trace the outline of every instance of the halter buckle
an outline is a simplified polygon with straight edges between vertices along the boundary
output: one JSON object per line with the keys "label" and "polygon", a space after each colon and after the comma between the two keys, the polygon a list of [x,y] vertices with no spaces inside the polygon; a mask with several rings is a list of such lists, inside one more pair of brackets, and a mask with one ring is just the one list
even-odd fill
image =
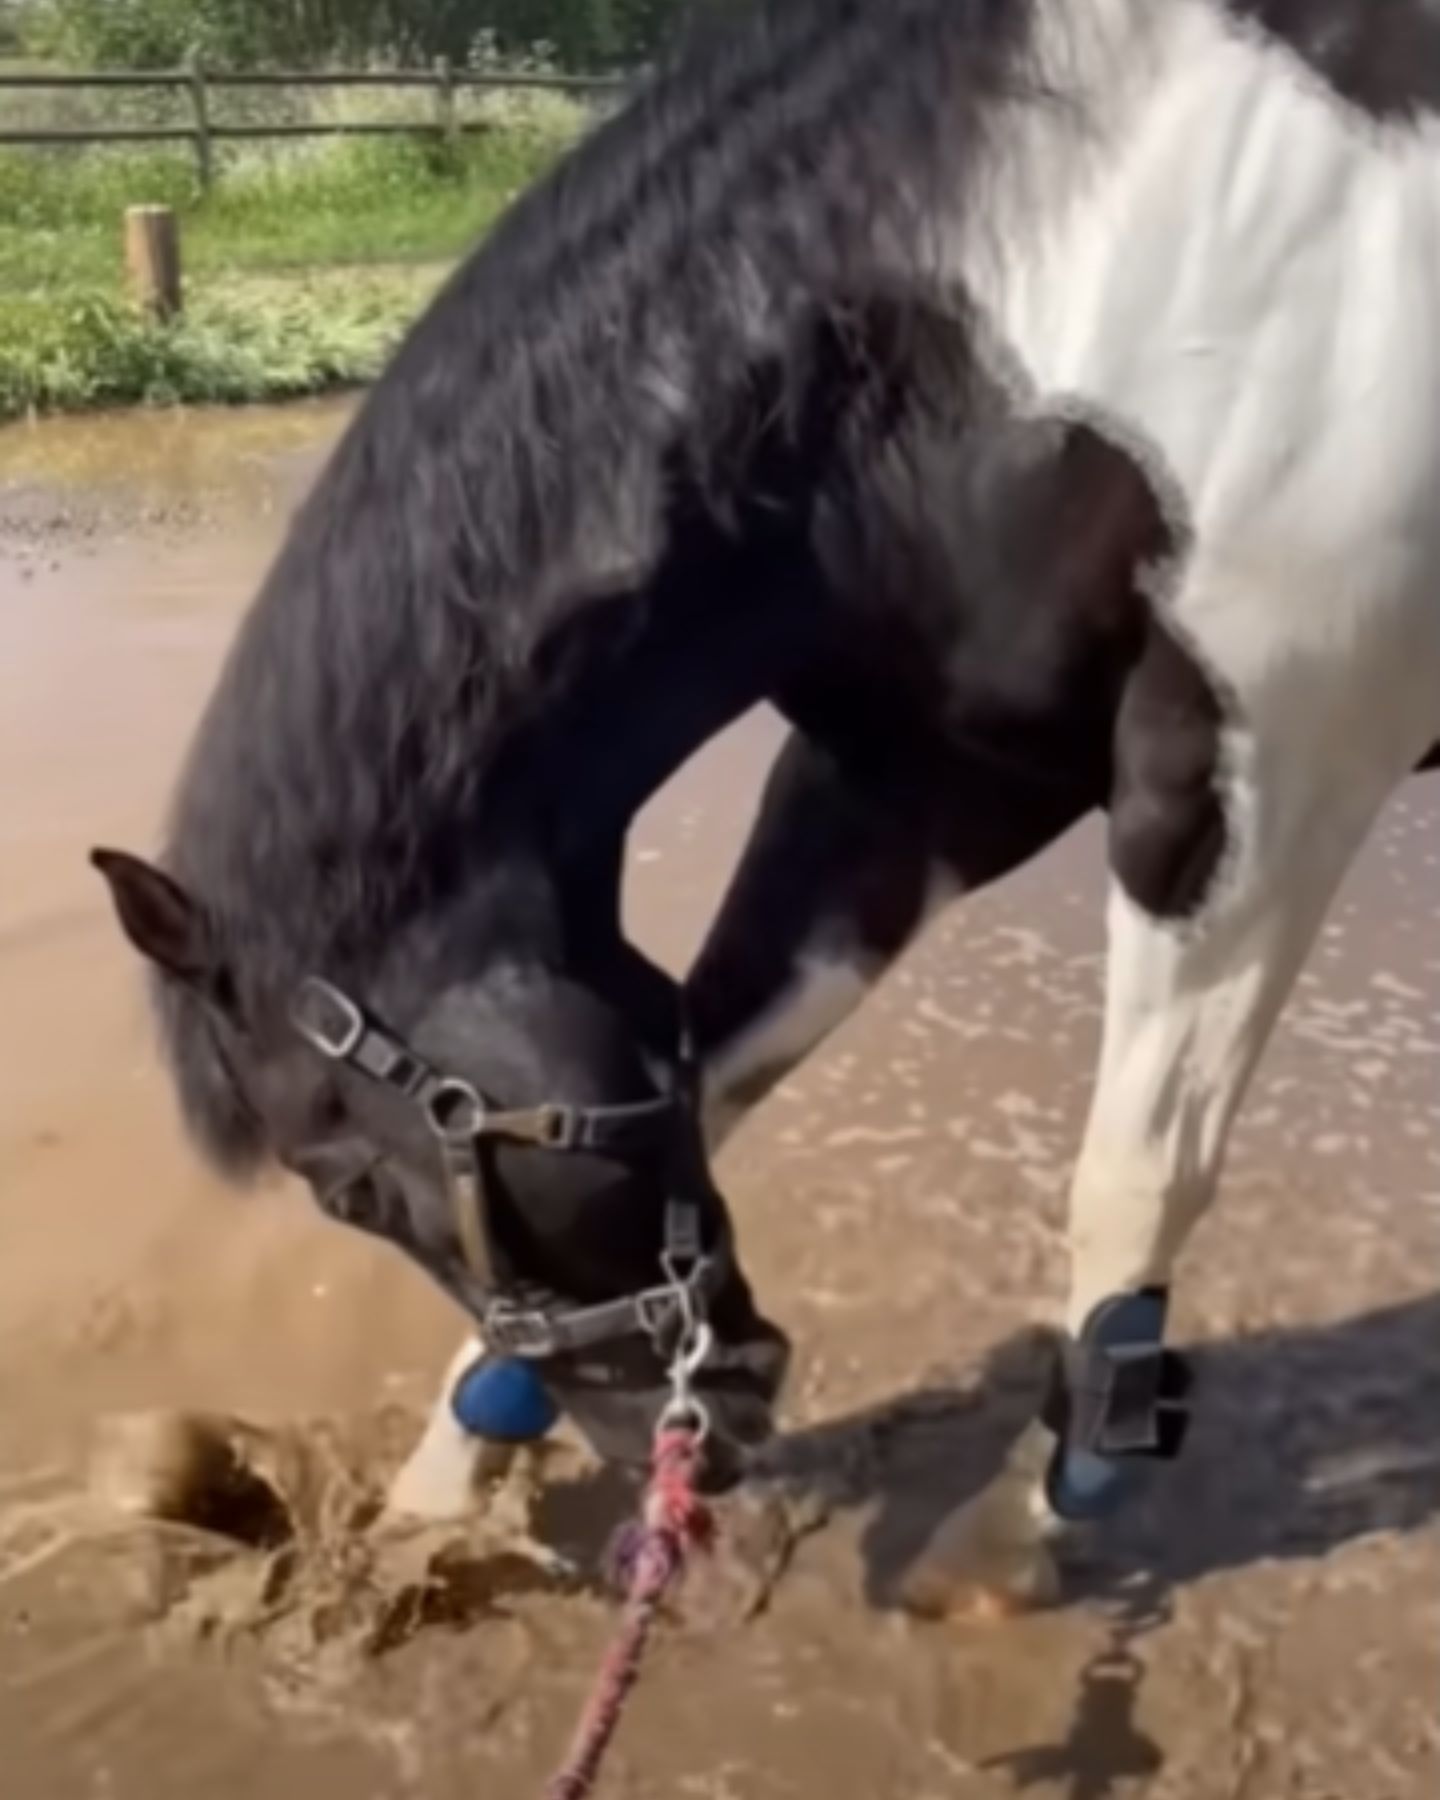
{"label": "halter buckle", "polygon": [[291,1022],[305,1041],[330,1060],[343,1063],[353,1056],[364,1039],[367,1024],[360,1009],[345,993],[318,977],[308,977],[301,984],[290,1009]]}
{"label": "halter buckle", "polygon": [[581,1136],[581,1121],[579,1113],[569,1106],[555,1105],[540,1109],[542,1125],[541,1147],[555,1151],[570,1152],[578,1146]]}
{"label": "halter buckle", "polygon": [[532,1308],[519,1308],[504,1302],[496,1302],[485,1309],[480,1320],[480,1335],[487,1349],[502,1356],[525,1360],[545,1360],[559,1353],[560,1341],[556,1327],[545,1312]]}

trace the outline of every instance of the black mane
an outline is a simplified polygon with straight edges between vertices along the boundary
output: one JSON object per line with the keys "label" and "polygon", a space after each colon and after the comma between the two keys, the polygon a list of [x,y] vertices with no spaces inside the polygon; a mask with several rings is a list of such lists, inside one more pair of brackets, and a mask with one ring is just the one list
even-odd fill
{"label": "black mane", "polygon": [[[719,520],[730,516],[748,475],[744,449],[772,420],[778,400],[756,369],[797,374],[796,338],[884,284],[918,293],[938,281],[937,225],[956,213],[968,153],[997,105],[1025,94],[1033,0],[762,0],[740,24],[704,31],[620,114],[595,130],[515,205],[420,319],[363,405],[313,490],[238,636],[190,755],[173,811],[166,863],[207,908],[231,975],[250,1007],[272,1004],[306,972],[358,975],[401,921],[428,915],[465,882],[489,756],[536,697],[538,651],[564,617],[613,593],[639,590],[665,553],[677,483],[689,484]],[[161,984],[159,1015],[187,1117],[210,1155],[238,1174],[262,1153],[200,1005]]]}
{"label": "black mane", "polygon": [[238,940],[283,979],[369,938],[424,897],[437,843],[471,814],[496,722],[524,700],[534,650],[566,610],[642,577],[664,547],[667,472],[681,466],[721,488],[734,472],[715,468],[717,445],[733,442],[751,368],[780,355],[798,324],[877,278],[881,261],[918,280],[942,195],[953,205],[963,152],[989,101],[1018,88],[1029,0],[771,0],[738,29],[709,34],[517,204],[421,319],[364,405],[319,481],[242,630],[202,728],[174,810],[169,861]]}

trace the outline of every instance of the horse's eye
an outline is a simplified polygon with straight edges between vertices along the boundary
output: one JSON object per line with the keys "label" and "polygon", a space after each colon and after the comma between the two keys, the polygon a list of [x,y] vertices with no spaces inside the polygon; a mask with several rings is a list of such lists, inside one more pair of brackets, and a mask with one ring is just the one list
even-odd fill
{"label": "horse's eye", "polygon": [[343,1131],[347,1125],[349,1116],[343,1100],[337,1089],[327,1084],[316,1097],[311,1110],[313,1130],[322,1136],[334,1136]]}

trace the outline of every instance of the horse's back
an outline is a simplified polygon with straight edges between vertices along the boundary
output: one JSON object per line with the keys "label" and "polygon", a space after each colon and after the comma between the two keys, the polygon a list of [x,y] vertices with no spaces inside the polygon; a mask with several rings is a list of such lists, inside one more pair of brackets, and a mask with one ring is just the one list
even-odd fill
{"label": "horse's back", "polygon": [[[1061,105],[997,147],[998,195],[1050,195],[999,228],[974,262],[980,300],[1041,401],[1091,409],[1142,448],[1184,508],[1190,573],[1173,595],[1183,623],[1239,688],[1274,675],[1276,642],[1305,652],[1279,661],[1333,667],[1341,657],[1387,688],[1397,713],[1419,713],[1440,686],[1440,245],[1440,116],[1381,123],[1340,97],[1278,42],[1237,30],[1220,6],[1155,6],[1148,40],[1134,55],[1152,74],[1140,81],[1115,43],[1083,68],[1085,120]],[[1070,137],[1077,150],[1068,173],[1055,147]],[[1032,178],[1042,165],[1056,176],[1048,191]]]}

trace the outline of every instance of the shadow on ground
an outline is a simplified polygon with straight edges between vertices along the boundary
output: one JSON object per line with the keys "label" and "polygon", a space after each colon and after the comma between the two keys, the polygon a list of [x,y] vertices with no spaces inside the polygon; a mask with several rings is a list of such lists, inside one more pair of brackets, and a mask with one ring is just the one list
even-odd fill
{"label": "shadow on ground", "polygon": [[[1181,1463],[1157,1469],[1148,1493],[1089,1548],[1071,1593],[1086,1598],[1145,1576],[1170,1588],[1262,1560],[1320,1556],[1367,1533],[1415,1530],[1440,1512],[1440,1295],[1329,1325],[1270,1331],[1190,1349],[1196,1378],[1194,1426]],[[863,1541],[866,1593],[873,1605],[890,1605],[895,1581],[946,1516],[979,1492],[1000,1469],[1009,1446],[1036,1409],[1054,1354],[1046,1333],[1022,1332],[998,1348],[970,1385],[938,1383],[859,1415],[781,1438],[764,1456],[761,1473],[799,1488],[814,1483],[833,1507],[869,1510]]]}
{"label": "shadow on ground", "polygon": [[[1136,1708],[1146,1669],[1136,1650],[1145,1636],[1168,1622],[1176,1589],[1213,1574],[1272,1560],[1319,1558],[1367,1534],[1417,1531],[1440,1512],[1440,1295],[1324,1326],[1269,1331],[1194,1348],[1195,1419],[1182,1462],[1157,1468],[1147,1490],[1128,1511],[1067,1557],[1066,1599],[1097,1603],[1107,1620],[1106,1641],[1082,1670],[1068,1736],[1061,1742],[1019,1749],[986,1766],[1011,1777],[1017,1789],[1061,1783],[1069,1800],[1112,1800],[1126,1782],[1153,1779],[1165,1760],[1159,1746],[1136,1726]],[[1031,1331],[1000,1345],[970,1385],[939,1383],[859,1415],[780,1439],[765,1456],[763,1471],[790,1489],[818,1494],[830,1509],[865,1512],[861,1543],[865,1597],[874,1607],[893,1607],[898,1580],[947,1517],[987,1486],[1040,1401],[1054,1357],[1053,1339]]]}

